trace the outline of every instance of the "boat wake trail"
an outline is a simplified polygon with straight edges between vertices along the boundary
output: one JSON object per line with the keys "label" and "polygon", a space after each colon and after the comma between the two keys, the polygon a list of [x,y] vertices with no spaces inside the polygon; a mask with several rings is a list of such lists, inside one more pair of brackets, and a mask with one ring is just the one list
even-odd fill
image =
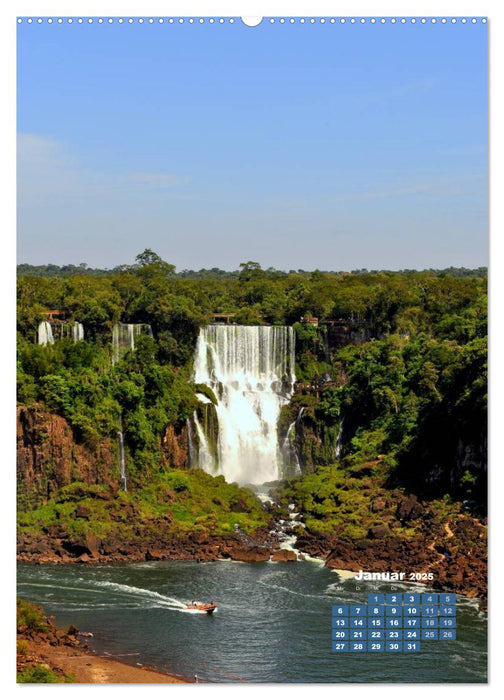
{"label": "boat wake trail", "polygon": [[96,586],[109,589],[117,593],[127,595],[131,597],[141,599],[142,604],[150,603],[152,607],[161,607],[174,610],[186,611],[186,604],[175,598],[161,594],[155,591],[150,590],[113,582],[103,581],[94,581]]}

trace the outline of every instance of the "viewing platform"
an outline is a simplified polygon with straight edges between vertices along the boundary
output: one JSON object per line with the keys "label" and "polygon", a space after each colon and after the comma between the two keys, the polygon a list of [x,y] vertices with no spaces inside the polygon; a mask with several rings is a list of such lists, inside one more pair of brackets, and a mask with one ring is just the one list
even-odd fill
{"label": "viewing platform", "polygon": [[231,320],[237,315],[234,313],[214,313],[210,315],[213,323],[223,323],[227,325],[233,322]]}
{"label": "viewing platform", "polygon": [[41,315],[45,317],[47,321],[54,320],[66,320],[67,310],[57,310],[53,309],[51,310],[45,310],[40,312]]}

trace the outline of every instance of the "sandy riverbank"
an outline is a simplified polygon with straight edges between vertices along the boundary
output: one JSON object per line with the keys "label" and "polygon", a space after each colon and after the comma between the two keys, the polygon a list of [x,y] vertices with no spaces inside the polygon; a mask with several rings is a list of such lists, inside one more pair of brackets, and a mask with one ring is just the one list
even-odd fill
{"label": "sandy riverbank", "polygon": [[111,684],[124,683],[187,683],[185,679],[143,667],[127,664],[112,658],[96,655],[84,649],[66,646],[52,646],[48,643],[37,640],[28,642],[28,655],[41,664],[45,664],[53,670],[66,676],[70,675],[74,677],[74,682],[86,684],[103,683]]}
{"label": "sandy riverbank", "polygon": [[86,684],[105,683],[109,684],[126,683],[186,683],[190,680],[151,667],[147,668],[136,663],[136,657],[130,657],[131,664],[103,653],[97,654],[90,651],[85,640],[73,625],[66,631],[56,628],[51,618],[46,617],[42,608],[18,598],[17,603],[17,674],[27,679],[31,678],[30,682],[39,682],[45,673],[62,682],[73,682]]}

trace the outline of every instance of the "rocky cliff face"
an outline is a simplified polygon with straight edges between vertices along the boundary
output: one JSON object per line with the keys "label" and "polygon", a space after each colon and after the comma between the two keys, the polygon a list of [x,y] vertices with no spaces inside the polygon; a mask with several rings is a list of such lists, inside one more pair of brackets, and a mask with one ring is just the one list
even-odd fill
{"label": "rocky cliff face", "polygon": [[71,428],[65,419],[36,406],[22,406],[17,409],[17,477],[18,503],[20,507],[30,509],[35,507],[51,496],[56,490],[75,481],[81,481],[87,484],[117,483],[119,474],[117,446],[107,439],[102,439],[95,449],[76,442]]}
{"label": "rocky cliff face", "polygon": [[179,430],[170,425],[166,428],[162,443],[163,452],[168,464],[172,467],[179,469],[184,469],[189,467],[189,457],[188,442],[187,427],[185,426]]}

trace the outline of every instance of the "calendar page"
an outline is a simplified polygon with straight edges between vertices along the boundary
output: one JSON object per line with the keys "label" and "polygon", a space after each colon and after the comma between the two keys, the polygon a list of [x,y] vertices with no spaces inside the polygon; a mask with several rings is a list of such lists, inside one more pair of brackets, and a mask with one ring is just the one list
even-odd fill
{"label": "calendar page", "polygon": [[485,684],[487,680],[487,379],[488,18],[477,14],[276,14],[253,17],[215,14],[145,14],[151,7],[100,14],[89,6],[85,14],[20,14],[11,23],[17,34],[17,683]]}

